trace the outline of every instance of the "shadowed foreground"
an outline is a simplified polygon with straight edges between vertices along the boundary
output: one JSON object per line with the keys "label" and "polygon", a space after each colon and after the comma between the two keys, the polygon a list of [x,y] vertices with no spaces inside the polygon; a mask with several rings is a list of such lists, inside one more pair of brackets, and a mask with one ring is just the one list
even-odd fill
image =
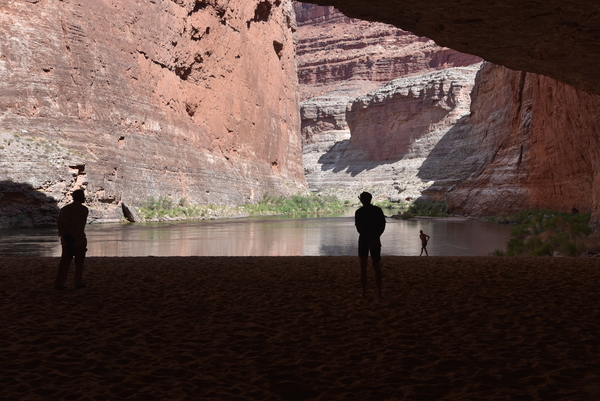
{"label": "shadowed foreground", "polygon": [[71,289],[59,291],[52,289],[58,258],[0,258],[0,400],[48,399],[145,400],[181,399],[252,400],[600,400],[600,259],[584,258],[383,257],[383,302],[375,299],[372,269],[369,273],[369,298],[359,300],[358,257],[215,257],[149,258],[88,258],[84,279],[89,287],[74,291],[71,271],[67,284]]}

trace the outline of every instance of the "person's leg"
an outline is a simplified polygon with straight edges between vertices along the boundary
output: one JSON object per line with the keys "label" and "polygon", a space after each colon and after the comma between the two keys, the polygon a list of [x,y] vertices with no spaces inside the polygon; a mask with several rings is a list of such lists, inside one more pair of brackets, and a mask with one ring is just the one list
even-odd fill
{"label": "person's leg", "polygon": [[360,277],[361,287],[362,293],[361,291],[361,296],[363,299],[366,295],[367,275],[368,256],[359,256],[360,262]]}
{"label": "person's leg", "polygon": [[86,253],[87,249],[85,247],[77,250],[74,255],[75,261],[75,286],[76,288],[84,286],[82,282],[82,278]]}
{"label": "person's leg", "polygon": [[422,245],[421,251],[419,256],[423,256],[422,255],[424,248]]}
{"label": "person's leg", "polygon": [[367,242],[362,238],[359,237],[358,246],[358,253],[360,264],[360,272],[361,294],[361,298],[364,298],[366,295],[367,275],[368,255],[369,250]]}
{"label": "person's leg", "polygon": [[381,258],[381,247],[377,248],[371,249],[371,254],[375,276],[375,280],[377,289],[377,297],[382,300],[382,275],[380,266]]}
{"label": "person's leg", "polygon": [[424,252],[425,250],[426,256],[428,256],[428,252],[426,246],[424,246],[423,248]]}
{"label": "person's leg", "polygon": [[55,288],[58,289],[64,288],[67,279],[70,266],[71,262],[73,258],[73,254],[71,250],[66,247],[62,247],[62,252],[56,277],[55,282]]}
{"label": "person's leg", "polygon": [[377,288],[377,294],[378,298],[382,299],[382,289],[381,291],[382,283],[382,276],[380,266],[380,262],[373,262],[373,266],[375,275],[375,280]]}

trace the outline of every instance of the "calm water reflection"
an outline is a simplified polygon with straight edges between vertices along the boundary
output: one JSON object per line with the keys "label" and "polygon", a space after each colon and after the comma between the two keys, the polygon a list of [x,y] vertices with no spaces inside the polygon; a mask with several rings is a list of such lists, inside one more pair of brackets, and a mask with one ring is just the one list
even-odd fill
{"label": "calm water reflection", "polygon": [[[355,255],[357,251],[357,235],[352,217],[288,219],[252,219],[159,223],[113,224],[89,225],[86,230],[89,244],[88,256],[320,256]],[[504,249],[509,238],[510,227],[491,222],[477,221],[430,220],[406,220],[387,219],[386,231],[382,237],[382,255],[395,255],[416,256],[420,253],[419,229],[432,236],[427,249],[430,255],[459,256],[484,256],[496,249]],[[26,229],[0,230],[0,256],[60,256],[60,247],[55,229]]]}

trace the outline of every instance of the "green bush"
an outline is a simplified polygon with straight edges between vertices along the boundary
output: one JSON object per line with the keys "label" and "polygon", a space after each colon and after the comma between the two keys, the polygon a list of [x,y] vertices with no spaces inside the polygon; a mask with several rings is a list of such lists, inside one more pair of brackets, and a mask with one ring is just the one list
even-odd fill
{"label": "green bush", "polygon": [[400,214],[396,216],[400,218],[405,219],[411,218],[416,216],[439,217],[446,217],[450,216],[446,211],[447,207],[445,202],[441,201],[435,201],[431,202],[416,202],[411,204]]}
{"label": "green bush", "polygon": [[592,231],[588,224],[590,219],[590,213],[580,214],[574,214],[562,213],[544,210],[534,210],[521,212],[510,219],[518,225],[511,232],[511,238],[507,245],[507,256],[551,256],[555,254],[566,256],[577,256],[585,251],[584,240]]}
{"label": "green bush", "polygon": [[149,198],[138,210],[139,215],[143,220],[172,219],[189,219],[211,217],[224,217],[246,213],[252,216],[261,215],[321,216],[341,214],[348,206],[333,196],[321,196],[313,194],[308,196],[295,195],[290,197],[282,197],[267,195],[258,203],[241,206],[225,206],[212,204],[202,205],[192,205],[184,197],[176,204],[169,197]]}
{"label": "green bush", "polygon": [[294,195],[290,197],[284,197],[274,196],[266,194],[261,201],[255,204],[248,204],[243,206],[249,215],[266,215],[270,214],[300,216],[334,215],[342,213],[347,206],[334,195],[321,196],[314,194],[306,196],[298,195]]}
{"label": "green bush", "polygon": [[506,252],[503,250],[499,249],[495,249],[494,251],[488,254],[488,256],[492,256],[501,257],[506,256]]}
{"label": "green bush", "polygon": [[161,196],[157,199],[151,198],[146,201],[138,210],[140,217],[145,220],[152,220],[164,218],[194,218],[202,216],[202,212],[198,206],[192,205],[188,205],[184,197],[179,202],[177,207],[171,198]]}
{"label": "green bush", "polygon": [[374,202],[374,206],[375,205],[383,209],[394,210],[398,210],[402,213],[406,212],[409,208],[409,204],[406,202],[393,202],[387,199],[378,202]]}

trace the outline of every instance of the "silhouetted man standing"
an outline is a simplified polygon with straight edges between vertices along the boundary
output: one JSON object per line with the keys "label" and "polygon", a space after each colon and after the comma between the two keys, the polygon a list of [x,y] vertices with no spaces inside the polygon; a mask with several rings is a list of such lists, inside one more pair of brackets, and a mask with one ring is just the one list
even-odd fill
{"label": "silhouetted man standing", "polygon": [[362,290],[361,298],[366,296],[367,271],[368,257],[370,251],[374,270],[378,298],[382,298],[381,287],[382,278],[380,266],[381,254],[381,246],[380,237],[385,229],[386,222],[382,209],[371,204],[372,196],[369,192],[364,192],[358,197],[363,205],[355,213],[355,225],[359,233],[358,250],[361,271],[360,278]]}
{"label": "silhouetted man standing", "polygon": [[60,211],[57,224],[58,228],[58,233],[61,239],[62,253],[55,283],[55,289],[66,289],[65,285],[70,267],[71,262],[75,257],[75,288],[83,288],[82,277],[87,246],[87,239],[85,233],[85,226],[87,222],[88,208],[82,205],[85,201],[85,195],[83,190],[77,190],[72,193],[73,202],[63,207]]}

